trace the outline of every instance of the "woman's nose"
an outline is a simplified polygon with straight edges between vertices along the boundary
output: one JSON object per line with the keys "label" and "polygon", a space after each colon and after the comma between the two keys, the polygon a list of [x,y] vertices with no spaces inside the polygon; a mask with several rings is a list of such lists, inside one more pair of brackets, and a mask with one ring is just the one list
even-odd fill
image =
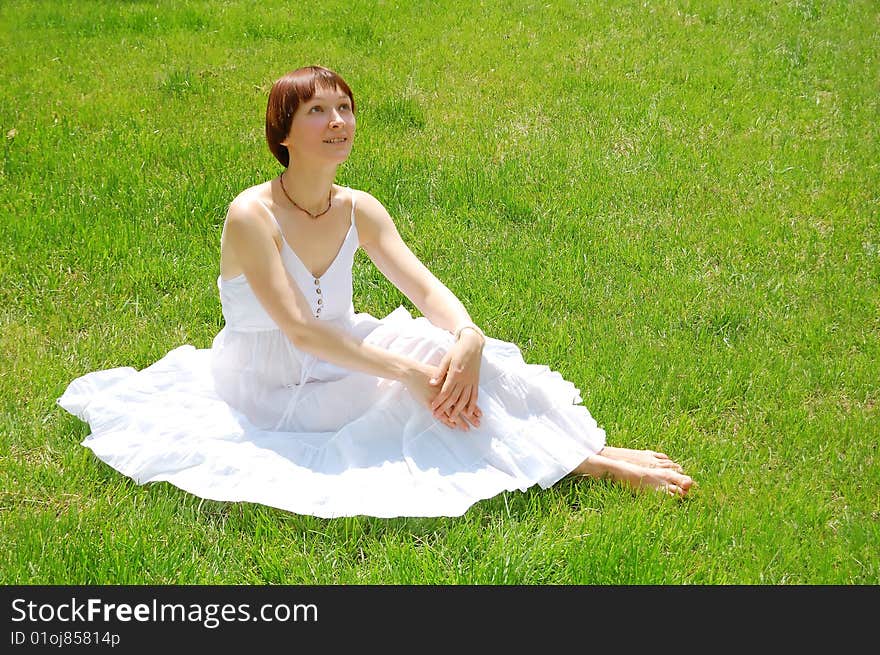
{"label": "woman's nose", "polygon": [[342,116],[338,111],[334,109],[332,114],[330,118],[330,126],[340,126],[344,125],[344,120]]}

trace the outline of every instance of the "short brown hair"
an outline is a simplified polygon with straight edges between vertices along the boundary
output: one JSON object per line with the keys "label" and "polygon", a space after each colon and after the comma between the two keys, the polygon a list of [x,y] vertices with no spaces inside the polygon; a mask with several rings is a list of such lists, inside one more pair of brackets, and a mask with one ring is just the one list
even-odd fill
{"label": "short brown hair", "polygon": [[309,100],[314,96],[316,89],[321,88],[333,90],[337,88],[347,95],[351,103],[352,113],[356,109],[352,91],[345,81],[336,72],[320,66],[307,66],[292,71],[275,81],[269,93],[266,115],[266,137],[270,151],[284,167],[289,166],[290,160],[288,148],[280,143],[288,136],[293,117],[300,104]]}

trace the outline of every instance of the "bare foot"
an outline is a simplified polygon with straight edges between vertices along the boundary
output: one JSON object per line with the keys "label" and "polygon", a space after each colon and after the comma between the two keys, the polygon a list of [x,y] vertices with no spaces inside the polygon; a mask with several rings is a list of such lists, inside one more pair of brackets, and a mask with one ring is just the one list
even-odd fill
{"label": "bare foot", "polygon": [[599,454],[612,459],[624,461],[644,467],[649,468],[665,468],[674,469],[680,473],[684,470],[678,463],[672,460],[665,454],[650,450],[638,450],[606,446]]}
{"label": "bare foot", "polygon": [[677,497],[684,497],[693,484],[693,480],[688,476],[676,470],[666,467],[655,467],[651,468],[620,459],[612,459],[601,453],[590,457],[572,472],[572,475],[588,476],[600,479],[607,478],[626,485],[635,490],[650,489],[659,491]]}

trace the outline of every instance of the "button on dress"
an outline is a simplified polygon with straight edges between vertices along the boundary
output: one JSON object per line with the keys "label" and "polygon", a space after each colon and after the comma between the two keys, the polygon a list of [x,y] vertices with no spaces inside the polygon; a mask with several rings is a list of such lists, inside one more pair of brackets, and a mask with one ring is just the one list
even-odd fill
{"label": "button on dress", "polygon": [[[481,365],[478,402],[483,412],[480,427],[464,432],[444,426],[408,392],[403,383],[342,368],[295,348],[259,303],[244,275],[217,281],[225,324],[206,350],[183,344],[146,369],[122,367],[88,373],[71,382],[57,404],[90,425],[91,432],[82,443],[100,459],[139,484],[163,480],[200,497],[223,501],[246,501],[325,518],[359,515],[382,516],[460,516],[473,504],[501,492],[551,486],[605,446],[605,433],[582,404],[579,389],[546,366],[526,363],[517,345],[487,337]],[[354,211],[357,192],[349,189],[352,199],[351,225],[330,267],[319,278],[309,271],[283,237],[281,256],[286,270],[311,305],[313,316],[378,347],[436,365],[453,343],[453,335],[400,307],[383,318],[353,311],[352,266],[359,243]]]}

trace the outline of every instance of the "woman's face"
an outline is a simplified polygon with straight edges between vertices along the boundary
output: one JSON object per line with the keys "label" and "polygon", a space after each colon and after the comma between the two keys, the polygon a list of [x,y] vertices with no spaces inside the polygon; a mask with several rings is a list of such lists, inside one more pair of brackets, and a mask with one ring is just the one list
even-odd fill
{"label": "woman's face", "polygon": [[356,122],[350,100],[346,94],[337,88],[333,90],[318,88],[311,99],[300,104],[292,120],[288,138],[281,143],[288,148],[292,162],[296,160],[317,160],[340,164],[348,158],[352,148]]}

